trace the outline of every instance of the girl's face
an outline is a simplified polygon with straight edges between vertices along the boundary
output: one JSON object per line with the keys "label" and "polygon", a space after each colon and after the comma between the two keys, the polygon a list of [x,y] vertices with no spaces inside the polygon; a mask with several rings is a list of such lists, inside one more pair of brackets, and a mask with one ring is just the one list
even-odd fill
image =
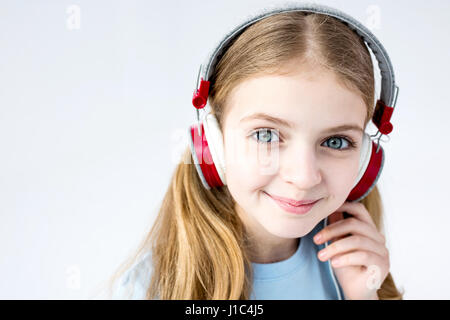
{"label": "girl's face", "polygon": [[[302,237],[308,233],[323,219],[332,213],[344,203],[352,188],[357,176],[366,110],[363,99],[356,93],[345,88],[339,84],[334,74],[326,71],[303,72],[289,75],[263,75],[246,80],[232,91],[227,104],[223,122],[223,129],[227,185],[237,204],[236,210],[246,226],[250,231],[251,235],[266,243],[281,243],[282,239]],[[267,194],[298,200],[319,200],[308,213],[301,215],[292,214],[284,210]],[[333,130],[329,129],[343,125],[352,125],[361,129]],[[265,114],[273,118],[283,119],[278,121],[271,121],[255,114]]]}

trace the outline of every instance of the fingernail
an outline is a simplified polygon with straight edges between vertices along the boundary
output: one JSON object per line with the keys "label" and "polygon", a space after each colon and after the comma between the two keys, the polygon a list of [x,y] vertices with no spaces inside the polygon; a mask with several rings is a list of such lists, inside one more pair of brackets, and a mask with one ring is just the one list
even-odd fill
{"label": "fingernail", "polygon": [[319,254],[319,258],[324,259],[326,256],[326,251],[321,251]]}
{"label": "fingernail", "polygon": [[320,242],[322,239],[322,235],[320,234],[316,234],[314,237],[314,241],[316,242]]}

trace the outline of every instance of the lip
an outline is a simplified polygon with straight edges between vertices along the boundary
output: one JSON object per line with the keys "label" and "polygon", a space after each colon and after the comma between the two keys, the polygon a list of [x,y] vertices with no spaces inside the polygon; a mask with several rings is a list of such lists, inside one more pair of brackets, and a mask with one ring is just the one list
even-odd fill
{"label": "lip", "polygon": [[283,202],[288,204],[292,206],[299,206],[303,205],[312,204],[316,202],[321,199],[315,200],[304,200],[298,201],[291,199],[277,196],[266,193],[267,194],[275,200]]}
{"label": "lip", "polygon": [[[283,201],[278,199],[281,197],[276,197],[266,193],[277,205],[285,211],[291,213],[299,215],[305,214],[310,211],[315,204],[321,199],[316,200],[311,203],[311,201],[302,201],[305,202],[309,202],[308,204],[298,205],[292,205],[288,202]],[[287,198],[283,198],[281,199],[285,199]]]}

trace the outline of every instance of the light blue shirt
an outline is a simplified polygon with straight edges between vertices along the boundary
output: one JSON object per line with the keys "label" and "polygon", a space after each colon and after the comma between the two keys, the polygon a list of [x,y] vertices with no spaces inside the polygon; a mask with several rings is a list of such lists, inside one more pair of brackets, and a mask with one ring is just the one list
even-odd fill
{"label": "light blue shirt", "polygon": [[[287,259],[282,261],[266,264],[252,263],[253,269],[253,289],[249,299],[266,300],[337,300],[344,299],[344,294],[334,274],[329,260],[325,262],[318,260],[316,253],[330,243],[318,245],[313,242],[313,236],[325,226],[327,222],[326,217],[309,233],[300,239],[299,245],[295,253]],[[145,299],[145,294],[151,280],[151,252],[147,252],[124,273],[113,289],[112,299]]]}
{"label": "light blue shirt", "polygon": [[301,238],[297,250],[292,256],[285,260],[273,263],[266,264],[252,263],[254,276],[253,290],[249,299],[266,300],[336,300],[343,299],[342,289],[339,285],[337,280],[332,272],[331,266],[329,261],[325,262],[318,260],[317,254],[325,245],[318,245],[313,242],[313,236],[323,228],[325,221],[323,220],[309,233]]}

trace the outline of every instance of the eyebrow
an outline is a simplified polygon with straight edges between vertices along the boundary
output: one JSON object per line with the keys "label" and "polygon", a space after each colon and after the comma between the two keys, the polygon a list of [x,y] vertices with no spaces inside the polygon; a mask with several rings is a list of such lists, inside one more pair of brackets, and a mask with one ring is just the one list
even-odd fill
{"label": "eyebrow", "polygon": [[[240,122],[245,122],[250,121],[256,119],[261,119],[269,121],[285,127],[291,128],[295,128],[295,124],[287,120],[275,117],[265,113],[255,113],[241,119]],[[363,129],[359,126],[355,124],[344,124],[334,127],[329,128],[322,131],[325,133],[330,132],[343,131],[347,131],[351,130],[360,132],[364,133]]]}

